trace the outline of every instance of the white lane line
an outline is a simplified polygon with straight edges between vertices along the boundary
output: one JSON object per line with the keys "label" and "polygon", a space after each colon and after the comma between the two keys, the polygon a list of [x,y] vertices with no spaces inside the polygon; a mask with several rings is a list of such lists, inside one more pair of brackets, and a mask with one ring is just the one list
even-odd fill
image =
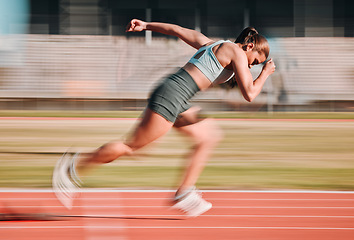
{"label": "white lane line", "polygon": [[[354,216],[348,215],[342,215],[340,216],[336,215],[330,216],[332,215],[245,215],[239,214],[241,215],[233,214],[216,214],[212,215],[206,214],[202,214],[204,215],[199,216],[199,218],[210,217],[221,217],[244,218],[351,218],[349,219],[354,218]],[[104,219],[115,218],[121,219],[128,218],[147,218],[146,221],[149,218],[161,218],[161,220],[163,220],[162,218],[171,218],[186,217],[182,214],[178,215],[125,215],[111,215],[104,213],[102,214],[96,214],[74,215],[63,215],[49,214],[47,215],[51,217],[66,218],[85,218],[89,219],[94,218],[100,218]]]}
{"label": "white lane line", "polygon": [[[343,194],[354,194],[354,191],[322,191],[312,190],[314,191],[308,190],[253,190],[201,190],[202,192],[221,193],[300,193],[313,194],[311,193],[326,194],[334,193]],[[146,193],[144,192],[153,193],[166,193],[175,192],[175,190],[143,190],[135,189],[137,190],[121,189],[91,189],[80,189],[79,193],[80,192],[96,193],[118,193],[122,192],[137,193]],[[31,193],[35,192],[42,193],[50,193],[54,191],[51,189],[0,189],[0,192],[4,192],[25,193]]]}
{"label": "white lane line", "polygon": [[[213,209],[217,208],[218,209],[247,209],[252,208],[263,209],[328,209],[354,209],[354,207],[343,207],[345,206],[337,207],[325,206],[321,207],[315,206],[308,206],[304,207],[300,206],[213,206]],[[116,205],[112,206],[89,205],[85,206],[73,206],[73,209],[78,208],[95,208],[99,209],[106,208],[110,209],[111,208],[165,208],[169,206],[165,205],[167,206],[139,206],[141,205],[135,206]],[[12,205],[9,207],[14,208],[31,208],[35,207],[52,208],[63,208],[63,206],[47,206],[43,205],[37,206],[39,205],[27,206],[20,206]]]}
{"label": "white lane line", "polygon": [[[95,221],[89,221],[88,218],[82,217],[83,228],[85,233],[84,235],[86,240],[111,240],[113,235],[117,240],[127,239],[126,234],[126,225],[123,220],[122,221],[120,217],[118,221],[113,222],[117,228],[111,229],[109,235],[105,234],[106,229],[98,228],[92,228],[91,226],[97,227],[100,226],[104,226],[108,223],[101,221],[97,217]],[[97,211],[97,208],[89,208],[84,206],[88,203],[87,199],[83,198],[81,201],[82,207],[80,211],[82,212],[82,216],[105,215],[102,213],[102,209],[98,209],[101,211]],[[120,215],[124,215],[121,208],[117,208],[113,210],[115,211],[110,211],[110,214]],[[117,205],[121,205],[120,200],[122,198],[116,198]]]}
{"label": "white lane line", "polygon": [[[352,199],[337,199],[333,198],[329,199],[320,199],[322,198],[314,199],[304,199],[290,198],[292,199],[284,198],[265,198],[267,199],[259,198],[206,198],[208,197],[204,198],[208,200],[219,201],[353,201],[354,203],[354,198]],[[162,198],[136,197],[106,197],[108,198],[102,197],[82,197],[79,199],[85,199],[85,201],[105,201],[105,200],[109,201],[121,199],[122,200],[168,200],[172,198],[167,198],[160,197]],[[16,198],[14,198],[0,197],[0,200],[53,200],[57,201],[55,197],[50,198],[46,197],[30,198],[25,198],[20,196]]]}
{"label": "white lane line", "polygon": [[[354,230],[354,228],[327,227],[267,227],[263,226],[247,227],[248,226],[242,227],[222,227],[202,226],[198,227],[184,226],[126,226],[122,227],[118,226],[90,226],[90,228],[99,229],[115,229],[119,228],[130,229],[273,229],[278,230],[282,229],[287,230],[350,230]],[[81,229],[85,226],[31,226],[20,225],[16,226],[0,226],[0,229]]]}
{"label": "white lane line", "polygon": [[[204,214],[200,216],[199,217],[199,218],[210,217],[223,217],[244,218],[354,218],[354,216],[346,215],[342,216],[338,216],[336,215],[332,216],[324,215],[323,216],[319,215],[239,215],[231,214],[227,215],[223,214],[216,214],[214,215]],[[109,215],[105,214],[99,215],[95,214],[89,215],[72,215],[68,214],[70,215],[53,215],[54,217],[73,218],[77,217],[78,218],[103,218],[101,219],[108,218],[118,218],[122,219],[127,218],[162,218],[173,218],[184,217],[184,215]]]}
{"label": "white lane line", "polygon": [[[292,215],[207,215],[205,214],[198,217],[233,217],[252,218],[354,218],[354,216],[310,216]],[[126,217],[134,217],[138,218],[140,217],[144,217],[148,218],[149,217],[153,218],[166,217],[181,217],[181,215],[126,215],[124,216],[108,216],[111,217],[123,218]]]}

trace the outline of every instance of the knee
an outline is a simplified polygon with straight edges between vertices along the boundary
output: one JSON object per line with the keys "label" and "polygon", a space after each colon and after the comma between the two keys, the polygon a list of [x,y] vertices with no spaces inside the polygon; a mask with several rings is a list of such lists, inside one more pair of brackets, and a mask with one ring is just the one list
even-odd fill
{"label": "knee", "polygon": [[211,134],[212,141],[213,145],[216,145],[220,143],[224,137],[224,135],[222,131],[220,130],[222,129],[216,128],[215,128]]}
{"label": "knee", "polygon": [[98,152],[101,156],[101,159],[106,163],[113,161],[121,156],[126,155],[131,155],[133,152],[133,150],[128,146],[122,142],[109,142],[101,147]]}
{"label": "knee", "polygon": [[110,142],[103,146],[104,147],[108,148],[113,153],[119,155],[129,155],[133,153],[133,149],[125,143],[123,142]]}
{"label": "knee", "polygon": [[210,147],[214,147],[220,143],[222,141],[223,137],[223,132],[218,128],[216,127],[212,129],[209,129],[209,131],[204,132],[203,135],[197,138],[198,144]]}

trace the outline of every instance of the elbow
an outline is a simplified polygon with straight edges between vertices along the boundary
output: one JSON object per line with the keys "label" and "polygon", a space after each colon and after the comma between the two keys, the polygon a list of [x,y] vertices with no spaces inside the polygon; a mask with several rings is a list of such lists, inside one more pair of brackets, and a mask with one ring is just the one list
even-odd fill
{"label": "elbow", "polygon": [[246,101],[251,102],[255,99],[256,95],[248,93],[247,95],[246,93],[244,97]]}
{"label": "elbow", "polygon": [[246,101],[251,102],[256,98],[258,94],[256,90],[257,89],[249,88],[241,88],[241,91],[243,96]]}

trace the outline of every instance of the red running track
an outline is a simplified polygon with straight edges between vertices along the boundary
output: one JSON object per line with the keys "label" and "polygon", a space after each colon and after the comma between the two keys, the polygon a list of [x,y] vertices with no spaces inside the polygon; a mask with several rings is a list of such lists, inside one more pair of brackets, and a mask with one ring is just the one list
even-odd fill
{"label": "red running track", "polygon": [[[173,193],[168,191],[98,191],[82,192],[75,202],[73,209],[69,211],[62,207],[51,191],[7,191],[3,190],[0,194],[0,212],[9,216],[26,216],[26,218],[10,220],[4,216],[0,224],[0,240],[11,240],[19,239],[34,240],[47,239],[84,240],[142,240],[168,239],[173,240],[230,240],[277,240],[314,240],[354,240],[354,192],[270,192],[212,191],[204,193],[204,197],[213,203],[213,208],[202,216],[189,219],[176,211],[169,209],[169,200]],[[38,216],[32,218],[28,216]]]}

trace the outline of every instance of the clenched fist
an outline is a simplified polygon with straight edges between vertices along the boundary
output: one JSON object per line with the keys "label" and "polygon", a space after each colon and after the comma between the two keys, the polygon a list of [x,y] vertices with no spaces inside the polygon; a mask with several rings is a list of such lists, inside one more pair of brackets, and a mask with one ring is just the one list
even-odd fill
{"label": "clenched fist", "polygon": [[128,24],[126,28],[126,32],[139,32],[145,30],[146,30],[146,22],[136,19],[132,19],[134,20],[131,20]]}

